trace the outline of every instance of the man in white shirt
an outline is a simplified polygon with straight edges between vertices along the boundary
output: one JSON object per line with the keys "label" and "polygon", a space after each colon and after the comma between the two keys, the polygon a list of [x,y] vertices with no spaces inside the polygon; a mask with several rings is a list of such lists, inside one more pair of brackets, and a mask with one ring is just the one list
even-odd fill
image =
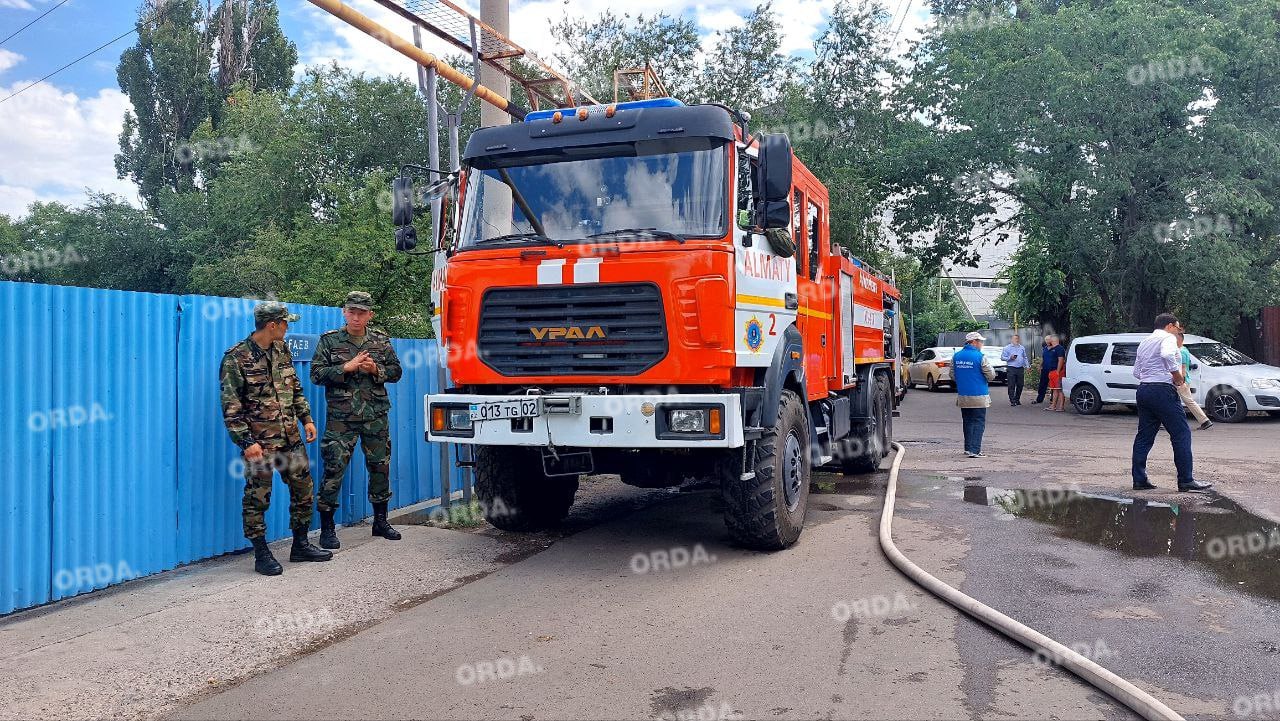
{"label": "man in white shirt", "polygon": [[1213,485],[1196,481],[1192,473],[1193,460],[1191,434],[1176,387],[1185,383],[1176,336],[1183,329],[1175,315],[1164,313],[1156,317],[1154,332],[1138,346],[1133,372],[1139,384],[1137,391],[1138,429],[1133,445],[1132,464],[1133,490],[1148,490],[1157,488],[1147,480],[1146,461],[1161,425],[1169,433],[1173,447],[1179,492],[1206,491]]}

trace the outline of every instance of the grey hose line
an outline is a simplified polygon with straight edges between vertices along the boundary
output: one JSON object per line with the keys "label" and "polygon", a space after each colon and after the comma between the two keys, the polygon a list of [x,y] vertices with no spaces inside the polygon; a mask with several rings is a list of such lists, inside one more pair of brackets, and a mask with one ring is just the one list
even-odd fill
{"label": "grey hose line", "polygon": [[1149,694],[1079,653],[942,582],[917,566],[898,549],[892,539],[892,523],[900,464],[905,454],[903,446],[895,442],[896,455],[892,464],[880,522],[879,537],[881,547],[892,563],[907,576],[944,601],[1029,648],[1043,652],[1053,661],[1127,706],[1144,719],[1164,721],[1184,721],[1183,717]]}

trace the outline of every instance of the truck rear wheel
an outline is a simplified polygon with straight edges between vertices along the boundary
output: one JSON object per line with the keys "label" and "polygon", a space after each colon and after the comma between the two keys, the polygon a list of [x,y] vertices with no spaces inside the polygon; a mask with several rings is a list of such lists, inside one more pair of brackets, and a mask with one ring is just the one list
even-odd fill
{"label": "truck rear wheel", "polygon": [[872,403],[872,416],[875,420],[874,427],[866,426],[854,431],[851,437],[840,442],[840,456],[842,469],[846,474],[875,472],[879,467],[892,441],[892,418],[889,383],[883,374],[875,376]]}
{"label": "truck rear wheel", "polygon": [[719,473],[725,505],[724,518],[731,537],[739,544],[755,550],[779,550],[794,544],[800,535],[806,513],[810,479],[809,450],[810,429],[804,402],[795,392],[786,389],[782,392],[778,417],[773,427],[765,430],[761,438],[747,446],[753,455],[747,469],[754,467],[755,478],[741,481],[743,453],[748,449],[736,449],[724,454]]}
{"label": "truck rear wheel", "polygon": [[511,531],[529,531],[548,527],[563,519],[572,505],[578,486],[578,476],[546,476],[542,470],[542,459],[537,449],[499,446],[480,446],[476,453],[476,472],[475,491],[488,522],[500,529]]}

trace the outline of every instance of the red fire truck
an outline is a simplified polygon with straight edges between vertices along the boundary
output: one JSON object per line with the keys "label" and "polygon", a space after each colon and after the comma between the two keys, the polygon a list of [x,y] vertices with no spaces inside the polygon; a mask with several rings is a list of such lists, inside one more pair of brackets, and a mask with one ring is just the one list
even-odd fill
{"label": "red fire truck", "polygon": [[[812,467],[864,472],[877,468],[889,446],[900,375],[899,293],[887,277],[866,266],[830,238],[828,190],[794,155],[785,134],[750,134],[747,116],[719,104],[688,105],[666,98],[529,113],[521,123],[481,129],[471,135],[448,198],[431,287],[436,335],[447,352],[452,387],[425,398],[429,441],[473,445],[476,493],[489,521],[502,529],[529,530],[556,522],[568,512],[583,474],[616,473],[629,485],[668,487],[692,478],[715,478],[722,490],[725,522],[734,540],[753,549],[782,549],[798,540],[805,516]],[[396,221],[404,231],[413,218],[410,193],[396,192]]]}

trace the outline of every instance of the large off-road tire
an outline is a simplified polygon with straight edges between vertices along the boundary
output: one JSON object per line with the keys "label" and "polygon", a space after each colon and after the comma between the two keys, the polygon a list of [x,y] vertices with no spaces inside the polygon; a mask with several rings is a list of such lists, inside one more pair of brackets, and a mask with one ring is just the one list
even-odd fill
{"label": "large off-road tire", "polygon": [[795,543],[802,531],[809,494],[810,475],[809,452],[810,430],[806,406],[803,399],[793,391],[783,390],[778,415],[773,427],[766,430],[761,437],[748,447],[753,455],[755,478],[741,481],[743,452],[747,449],[733,449],[723,455],[719,470],[724,506],[724,518],[730,535],[739,545],[758,550],[780,550]]}
{"label": "large off-road tire", "polygon": [[849,474],[874,472],[878,469],[892,442],[892,417],[891,392],[888,380],[882,375],[876,375],[872,393],[872,416],[875,420],[874,428],[864,427],[854,430],[850,437],[840,441],[837,450],[843,472]]}
{"label": "large off-road tire", "polygon": [[562,476],[548,477],[543,473],[540,453],[537,449],[499,446],[480,446],[476,452],[476,470],[475,491],[488,522],[500,529],[511,531],[530,531],[548,527],[563,519],[572,505],[578,486],[578,476]]}

